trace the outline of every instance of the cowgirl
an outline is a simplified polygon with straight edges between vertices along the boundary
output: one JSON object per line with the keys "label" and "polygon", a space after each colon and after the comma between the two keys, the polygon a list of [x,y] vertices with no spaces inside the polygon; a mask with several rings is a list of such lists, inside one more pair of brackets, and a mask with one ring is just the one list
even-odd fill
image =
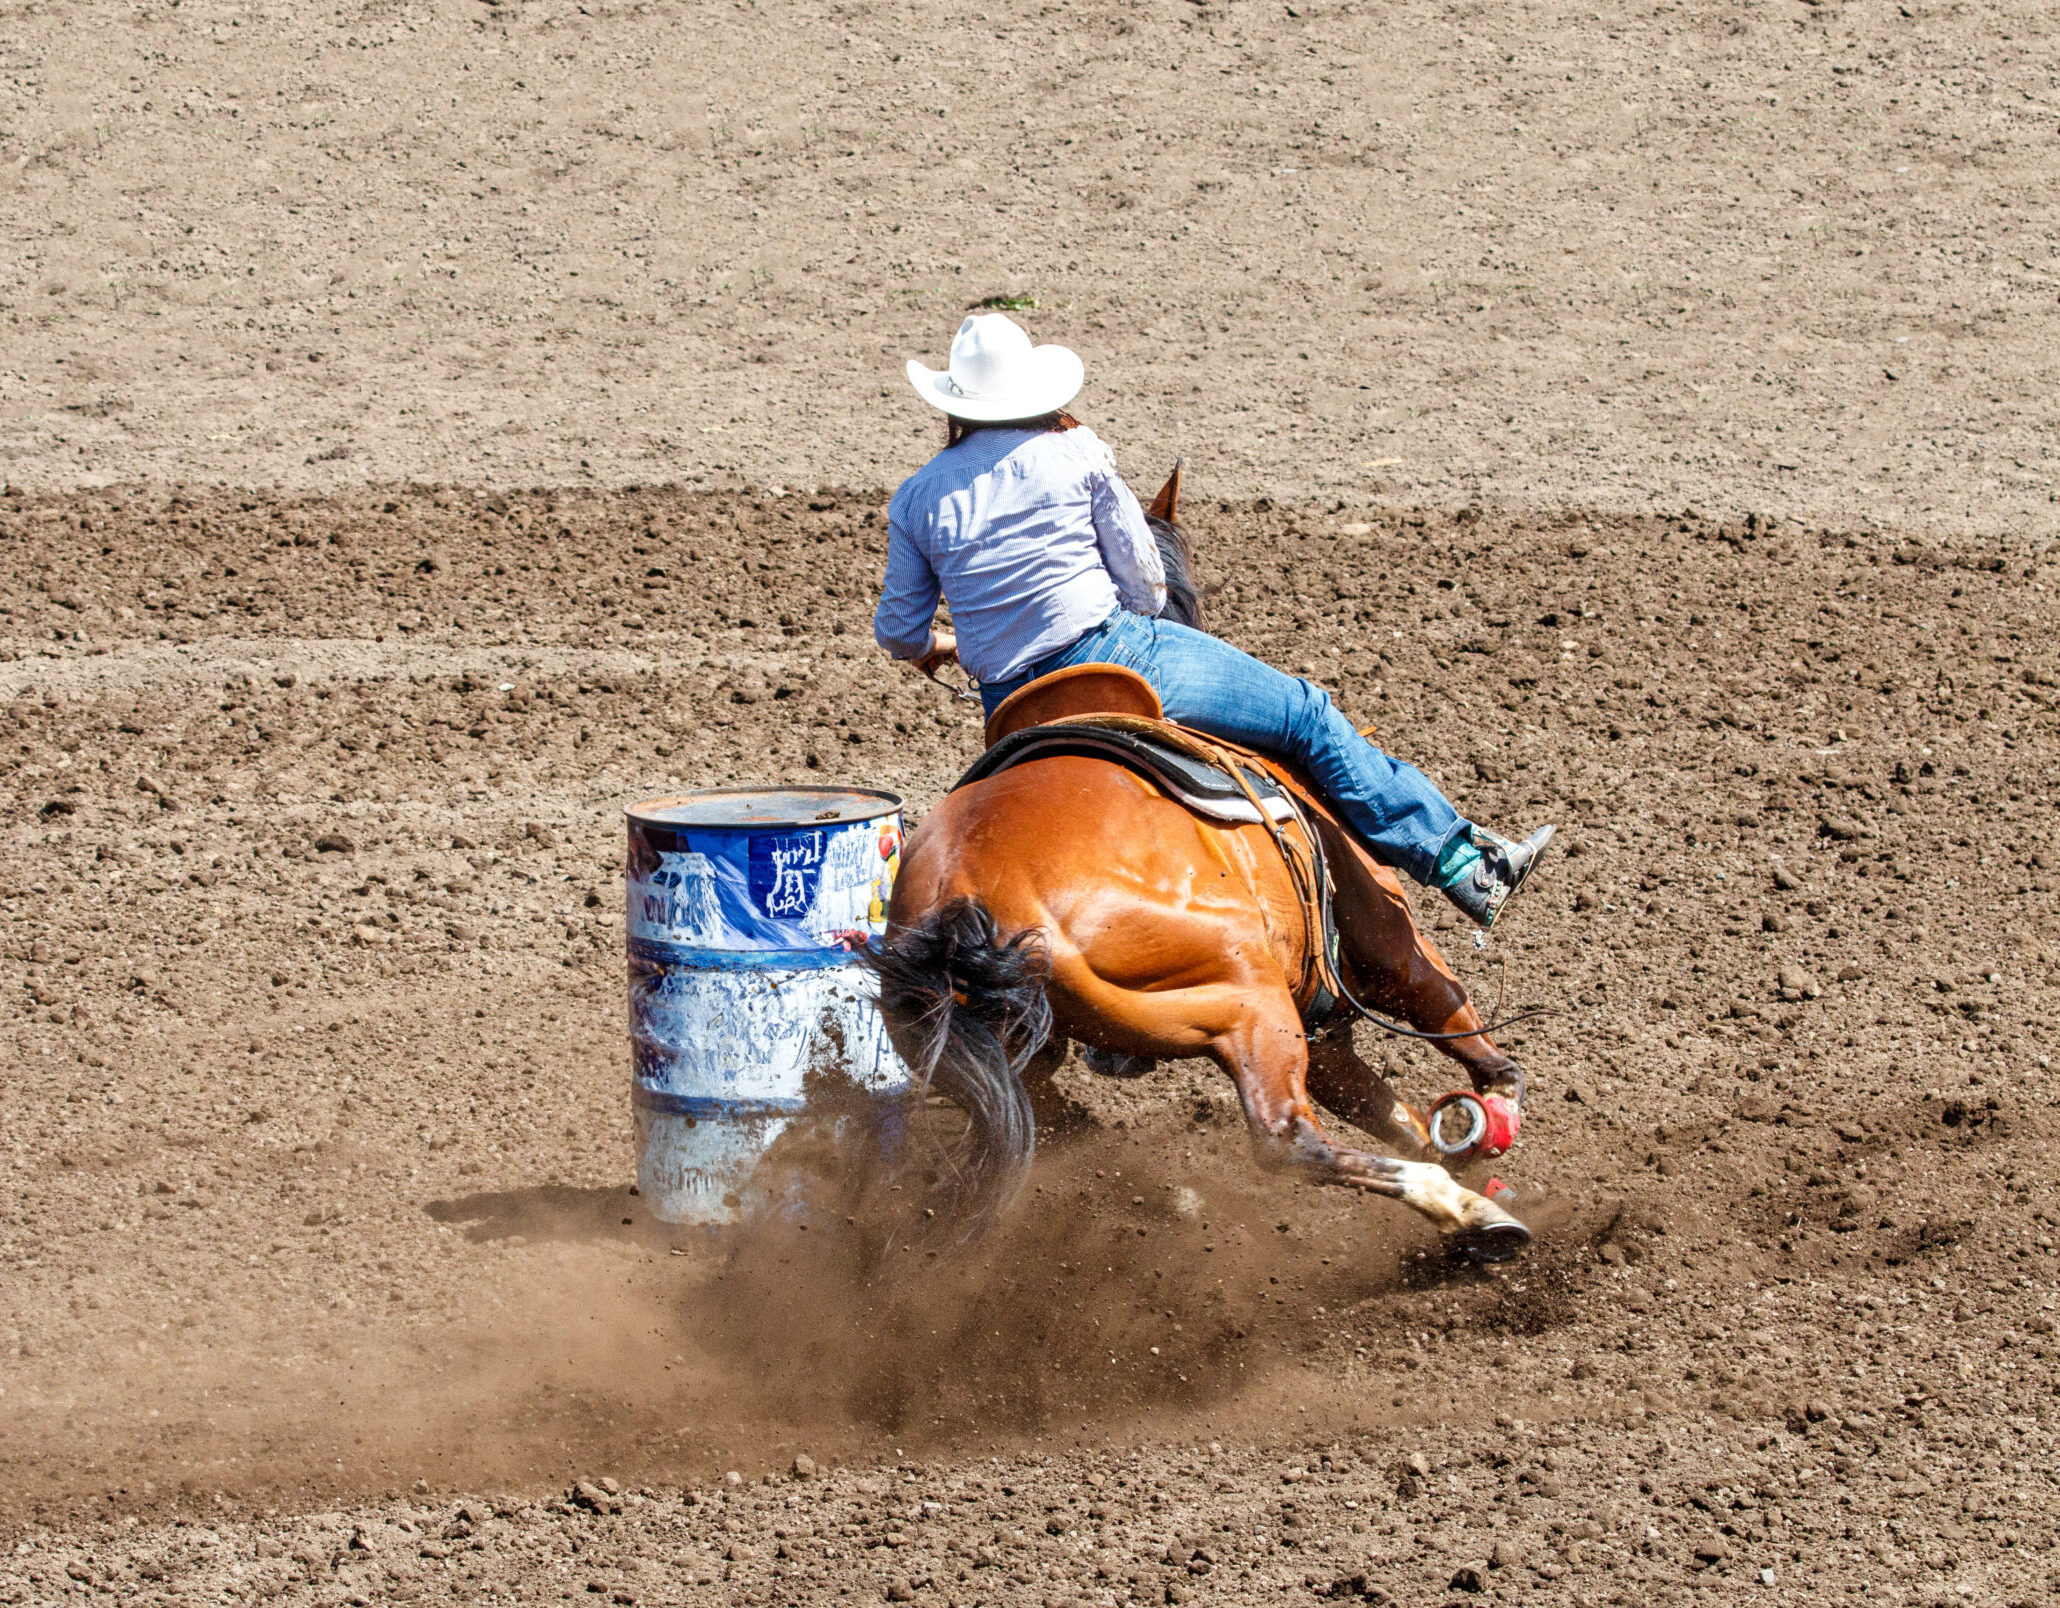
{"label": "cowgirl", "polygon": [[[1514,842],[1468,822],[1419,770],[1374,748],[1309,680],[1291,677],[1200,630],[1158,618],[1167,596],[1158,548],[1137,500],[1119,477],[1107,446],[1063,409],[1084,384],[1082,359],[1056,344],[1037,347],[1012,319],[991,313],[964,320],[943,373],[909,361],[906,373],[920,395],[948,417],[946,447],[901,485],[890,504],[887,566],[874,634],[885,652],[929,670],[955,658],[977,683],[988,713],[1029,681],[1069,666],[1098,663],[1128,667],[1153,686],[1169,719],[1280,759],[1311,779],[1377,859],[1440,891],[1481,927],[1489,927],[1530,873],[1555,830],[1550,824]],[[940,596],[949,604],[955,633],[933,625]]]}

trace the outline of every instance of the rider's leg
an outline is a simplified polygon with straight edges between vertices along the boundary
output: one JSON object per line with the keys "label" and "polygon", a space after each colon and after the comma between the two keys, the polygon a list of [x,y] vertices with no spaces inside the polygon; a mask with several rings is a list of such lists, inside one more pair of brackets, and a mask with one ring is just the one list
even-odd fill
{"label": "rider's leg", "polygon": [[1468,823],[1419,769],[1390,757],[1362,737],[1314,683],[1285,674],[1212,635],[1173,623],[1122,612],[1007,685],[981,688],[989,714],[1009,692],[1033,678],[1070,665],[1107,662],[1135,670],[1154,686],[1169,718],[1294,763],[1326,794],[1343,819],[1377,857],[1422,883],[1441,888],[1467,915],[1487,926],[1529,870],[1551,829],[1515,845]]}
{"label": "rider's leg", "polygon": [[1326,692],[1306,679],[1290,676],[1206,633],[1160,621],[1139,621],[1149,634],[1148,665],[1140,667],[1158,690],[1170,718],[1285,759],[1301,767],[1378,857],[1422,883],[1434,882],[1440,859],[1452,844],[1471,841],[1470,825],[1419,769],[1389,756],[1362,737],[1335,707]]}
{"label": "rider's leg", "polygon": [[1173,719],[1298,763],[1375,855],[1423,883],[1439,888],[1466,914],[1485,928],[1494,922],[1508,898],[1521,885],[1554,831],[1550,826],[1514,843],[1464,820],[1422,772],[1376,749],[1334,706],[1325,691],[1306,679],[1289,676],[1205,633],[1163,620],[1145,621],[1133,616],[1113,634],[1149,639],[1141,667]]}

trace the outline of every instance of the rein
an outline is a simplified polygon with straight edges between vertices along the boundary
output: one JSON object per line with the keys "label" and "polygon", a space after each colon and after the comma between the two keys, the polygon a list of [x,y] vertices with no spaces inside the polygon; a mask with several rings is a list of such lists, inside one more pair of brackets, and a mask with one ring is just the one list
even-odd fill
{"label": "rein", "polygon": [[944,681],[933,667],[921,670],[924,677],[956,700],[979,704],[983,702],[981,697],[974,689],[979,685],[969,677],[966,686],[960,687]]}

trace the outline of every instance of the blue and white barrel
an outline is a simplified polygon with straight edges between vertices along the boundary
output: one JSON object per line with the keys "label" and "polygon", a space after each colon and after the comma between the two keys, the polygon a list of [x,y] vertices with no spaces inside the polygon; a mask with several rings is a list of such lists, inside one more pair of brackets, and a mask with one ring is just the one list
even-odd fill
{"label": "blue and white barrel", "polygon": [[780,1134],[807,1106],[812,1075],[880,1094],[907,1085],[907,1071],[887,1040],[871,980],[840,939],[881,934],[901,848],[901,800],[890,793],[833,787],[782,790],[721,789],[641,802],[628,806],[627,942],[639,1187],[648,1210],[662,1222],[711,1225],[734,1221],[749,1196],[753,1170]]}

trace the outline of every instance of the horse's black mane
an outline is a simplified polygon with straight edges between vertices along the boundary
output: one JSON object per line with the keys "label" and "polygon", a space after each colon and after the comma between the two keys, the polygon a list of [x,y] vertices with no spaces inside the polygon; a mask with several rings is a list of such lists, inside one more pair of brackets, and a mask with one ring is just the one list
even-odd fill
{"label": "horse's black mane", "polygon": [[1185,531],[1175,522],[1147,513],[1147,522],[1155,537],[1165,573],[1167,597],[1158,617],[1198,629],[1204,629],[1200,587],[1195,578],[1193,549]]}

